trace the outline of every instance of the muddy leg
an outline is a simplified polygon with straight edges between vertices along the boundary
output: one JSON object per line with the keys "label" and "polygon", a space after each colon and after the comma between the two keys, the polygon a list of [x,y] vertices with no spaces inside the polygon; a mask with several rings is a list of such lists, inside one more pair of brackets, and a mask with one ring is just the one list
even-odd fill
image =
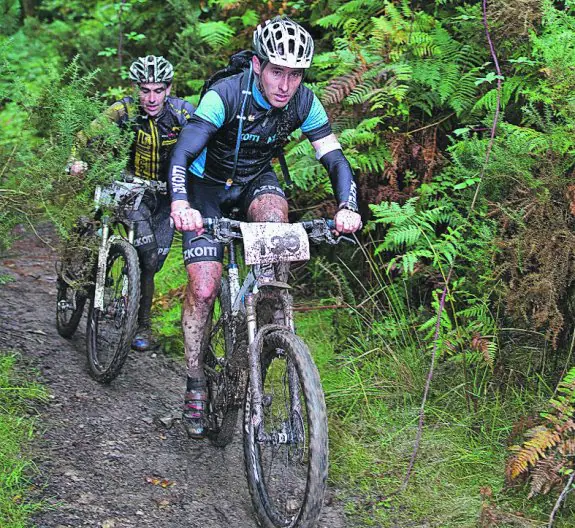
{"label": "muddy leg", "polygon": [[[288,204],[285,198],[278,195],[270,194],[263,194],[252,201],[248,210],[248,220],[255,222],[288,222]],[[276,279],[285,282],[289,274],[289,262],[283,262],[275,265],[275,271]]]}
{"label": "muddy leg", "polygon": [[205,348],[207,336],[205,331],[218,290],[222,272],[222,264],[218,262],[200,262],[187,265],[188,281],[182,312],[182,324],[184,339],[186,364],[188,379],[205,380],[203,369],[203,353]]}
{"label": "muddy leg", "polygon": [[254,199],[250,204],[247,216],[249,221],[256,222],[288,222],[288,203],[284,198],[278,195],[270,194],[262,194]]}

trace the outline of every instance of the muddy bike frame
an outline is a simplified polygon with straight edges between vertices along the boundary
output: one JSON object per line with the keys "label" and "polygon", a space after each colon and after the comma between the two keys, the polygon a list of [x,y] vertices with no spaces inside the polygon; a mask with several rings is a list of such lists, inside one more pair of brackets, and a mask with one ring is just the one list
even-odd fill
{"label": "muddy bike frame", "polygon": [[[127,177],[123,180],[118,180],[105,187],[97,186],[95,193],[94,202],[96,210],[111,206],[113,210],[112,215],[104,215],[101,220],[101,238],[99,248],[94,294],[94,306],[101,311],[104,307],[104,295],[107,260],[110,248],[115,241],[124,238],[133,248],[135,228],[135,222],[126,218],[126,210],[137,210],[146,191],[150,190],[156,192],[166,192],[166,182],[147,180],[135,177],[131,178]],[[125,235],[119,234],[119,230],[115,228],[115,233],[110,235],[111,227],[122,225],[125,229]]]}

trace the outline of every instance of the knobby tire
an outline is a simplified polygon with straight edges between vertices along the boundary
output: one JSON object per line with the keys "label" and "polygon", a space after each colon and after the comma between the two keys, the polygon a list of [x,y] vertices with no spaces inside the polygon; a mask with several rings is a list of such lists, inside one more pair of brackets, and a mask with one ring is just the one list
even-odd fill
{"label": "knobby tire", "polygon": [[[261,358],[264,405],[265,433],[279,429],[274,413],[281,414],[283,409],[286,415],[281,423],[281,430],[291,432],[304,428],[303,441],[280,445],[266,445],[257,441],[252,412],[252,397],[248,388],[244,413],[244,455],[246,475],[253,504],[260,526],[267,528],[314,528],[322,508],[328,470],[328,432],[325,402],[318,371],[304,342],[288,330],[277,330],[264,335]],[[290,406],[292,394],[287,374],[290,362],[295,373],[302,410],[299,417]],[[281,369],[285,369],[285,375],[279,376]],[[287,398],[287,402],[277,402],[283,398]]]}
{"label": "knobby tire", "polygon": [[104,295],[104,310],[95,309],[93,294],[91,300],[86,335],[88,364],[90,372],[93,378],[102,383],[109,383],[118,375],[124,363],[131,348],[131,343],[136,330],[140,293],[140,273],[138,257],[135,249],[127,240],[119,239],[112,242],[108,253]]}

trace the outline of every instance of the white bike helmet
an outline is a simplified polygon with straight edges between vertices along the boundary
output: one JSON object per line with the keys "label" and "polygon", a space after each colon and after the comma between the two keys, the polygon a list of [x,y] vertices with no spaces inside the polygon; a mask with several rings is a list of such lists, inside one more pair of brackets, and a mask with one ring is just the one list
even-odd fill
{"label": "white bike helmet", "polygon": [[130,67],[129,72],[129,76],[132,81],[139,84],[146,83],[165,83],[170,84],[173,78],[173,67],[170,62],[160,56],[149,55],[145,57],[139,57]]}
{"label": "white bike helmet", "polygon": [[278,16],[256,27],[253,37],[254,50],[259,58],[272,64],[292,68],[309,68],[312,62],[314,50],[314,44],[311,35],[301,26],[287,17]]}

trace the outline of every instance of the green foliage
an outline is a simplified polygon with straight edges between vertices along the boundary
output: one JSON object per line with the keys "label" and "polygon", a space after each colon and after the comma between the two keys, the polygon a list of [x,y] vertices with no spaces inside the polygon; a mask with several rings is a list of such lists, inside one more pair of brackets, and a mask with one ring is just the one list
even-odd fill
{"label": "green foliage", "polygon": [[[60,77],[46,84],[38,96],[26,99],[22,93],[13,103],[15,108],[26,116],[21,137],[6,141],[7,146],[12,147],[10,156],[1,169],[6,187],[0,191],[1,210],[0,217],[0,229],[4,232],[3,240],[7,240],[7,234],[11,226],[19,222],[34,223],[36,219],[47,215],[64,234],[72,225],[79,215],[89,213],[93,193],[96,185],[110,181],[117,177],[125,166],[131,138],[111,122],[101,122],[98,135],[91,140],[89,145],[82,148],[77,136],[82,131],[88,129],[92,120],[100,116],[105,106],[93,92],[93,83],[96,72],[86,75],[80,75],[78,63],[74,60]],[[71,176],[64,171],[68,160],[74,151],[77,158],[85,160],[90,168],[84,180]]]}
{"label": "green foliage", "polygon": [[198,27],[200,38],[205,42],[215,51],[222,49],[228,45],[235,32],[230,25],[222,21],[211,21],[209,22],[200,23]]}
{"label": "green foliage", "polygon": [[[318,355],[331,413],[334,479],[356,484],[362,495],[350,509],[362,517],[363,524],[400,525],[433,519],[441,526],[466,526],[476,522],[479,507],[497,517],[501,512],[478,497],[477,488],[491,485],[501,506],[508,498],[501,482],[505,436],[514,420],[534,404],[531,375],[536,369],[539,383],[557,375],[535,364],[531,351],[539,345],[519,343],[503,327],[545,332],[554,350],[554,363],[567,362],[563,345],[571,330],[570,293],[573,273],[575,196],[573,192],[575,31],[572,5],[548,2],[489,2],[487,18],[501,70],[498,74],[485,37],[480,3],[336,0],[283,2],[281,10],[312,28],[317,55],[306,79],[324,103],[358,181],[362,206],[370,205],[370,225],[364,237],[362,266],[338,252],[357,278],[323,258],[307,265],[311,284],[298,286],[322,296],[324,303],[347,302],[359,306],[358,310],[311,323],[310,340],[319,335],[314,325],[336,326],[335,348]],[[1,7],[0,78],[0,239],[4,242],[12,224],[51,217],[63,232],[77,214],[88,209],[94,186],[121,171],[128,139],[114,126],[105,127],[91,145],[77,153],[91,165],[86,180],[71,180],[62,170],[74,146],[76,133],[87,128],[111,99],[127,93],[126,67],[132,58],[150,53],[165,55],[176,67],[174,91],[196,103],[204,79],[227,62],[230,53],[250,46],[253,26],[277,13],[280,4],[256,2],[168,0],[167,4],[137,0],[115,3],[46,0],[34,6],[34,17],[21,13],[20,3],[8,0]],[[334,207],[329,179],[308,143],[296,132],[285,150],[296,188],[290,197],[296,209],[331,211]],[[185,274],[175,247],[159,280],[156,328],[167,336],[170,347],[181,354],[180,305]],[[438,324],[438,364],[413,488],[397,504],[388,494],[401,480],[409,454],[429,357]],[[449,269],[451,277],[439,322],[439,304]],[[501,105],[494,143],[489,140],[497,104]],[[522,507],[540,518],[548,503]],[[76,54],[78,58],[64,73],[64,67]]]}

